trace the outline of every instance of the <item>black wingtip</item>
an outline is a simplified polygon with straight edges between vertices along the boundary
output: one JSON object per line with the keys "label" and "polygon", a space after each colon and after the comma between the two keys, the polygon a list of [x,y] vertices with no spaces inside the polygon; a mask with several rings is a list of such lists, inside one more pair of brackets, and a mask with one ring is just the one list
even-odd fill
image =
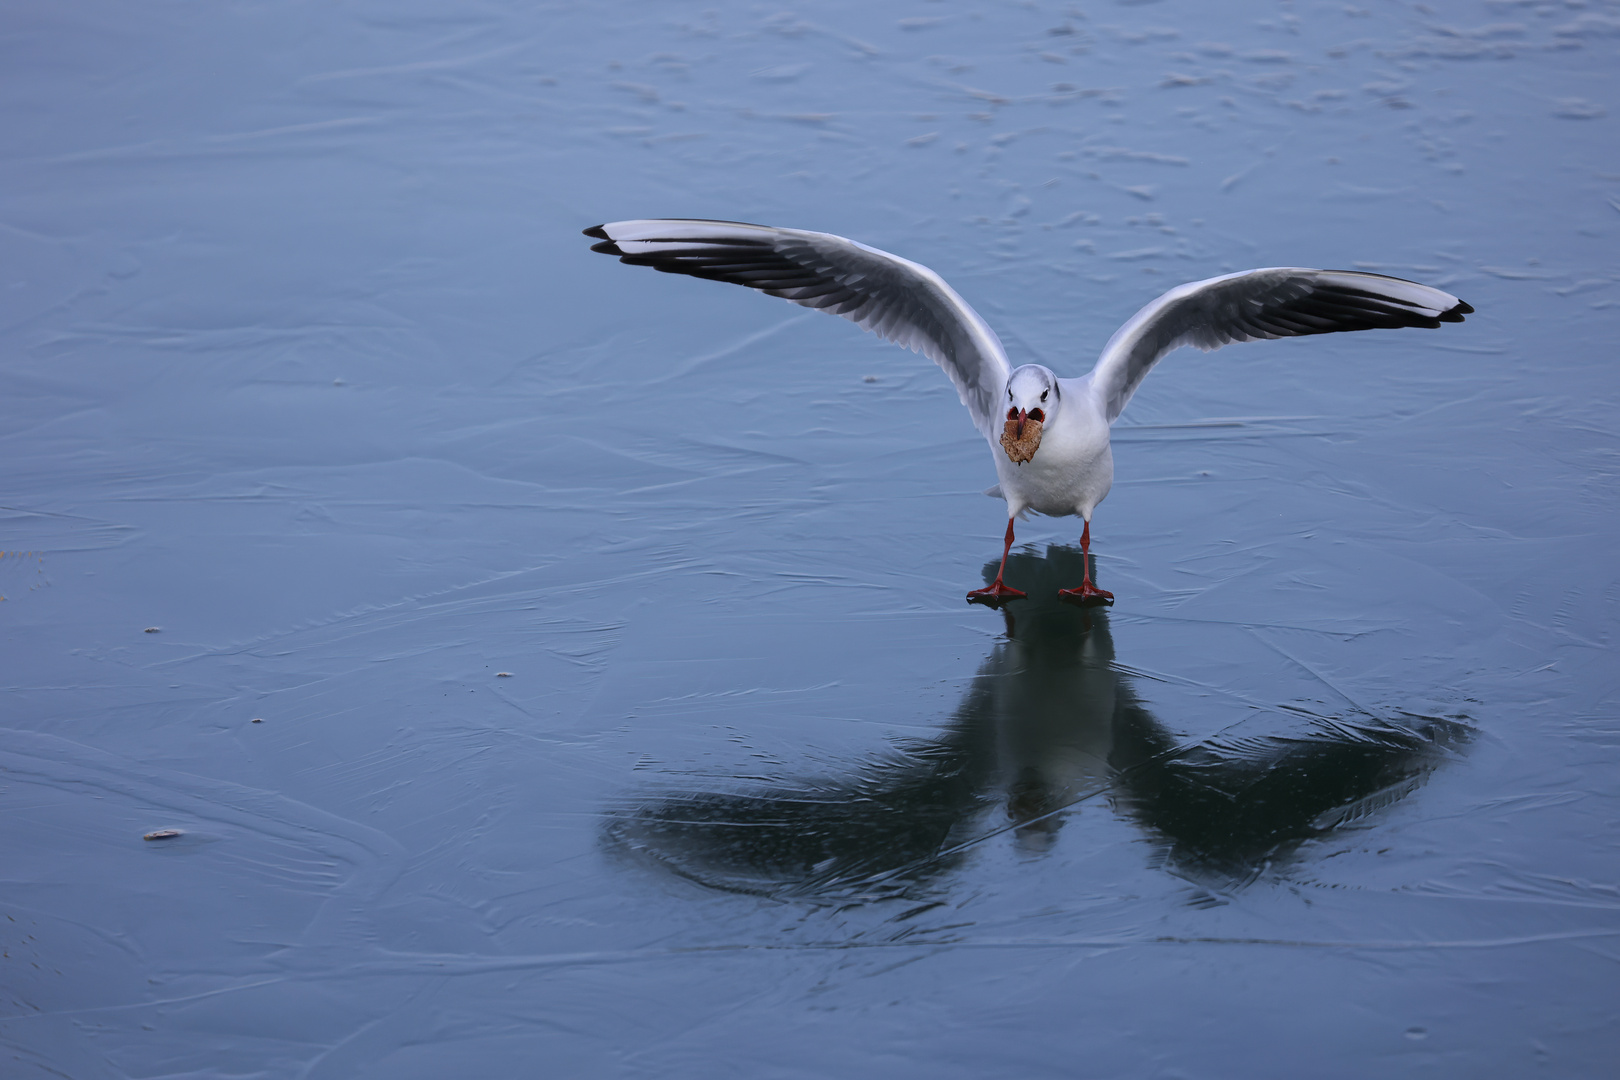
{"label": "black wingtip", "polygon": [[1439,316],[1439,321],[1453,323],[1463,322],[1465,315],[1474,313],[1475,309],[1469,304],[1460,300],[1455,306]]}
{"label": "black wingtip", "polygon": [[610,239],[609,234],[606,233],[603,225],[597,225],[582,230],[583,235],[601,240],[606,240]]}
{"label": "black wingtip", "polygon": [[625,255],[613,240],[605,240],[590,247],[593,252],[611,255],[621,256]]}

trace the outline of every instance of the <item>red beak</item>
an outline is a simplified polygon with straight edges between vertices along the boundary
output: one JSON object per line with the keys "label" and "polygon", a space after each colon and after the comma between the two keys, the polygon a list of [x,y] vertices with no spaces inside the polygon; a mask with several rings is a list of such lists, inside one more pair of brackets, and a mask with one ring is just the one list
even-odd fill
{"label": "red beak", "polygon": [[1017,425],[1015,431],[1015,438],[1022,439],[1027,416],[1026,410],[1021,408],[1018,412],[1017,421]]}

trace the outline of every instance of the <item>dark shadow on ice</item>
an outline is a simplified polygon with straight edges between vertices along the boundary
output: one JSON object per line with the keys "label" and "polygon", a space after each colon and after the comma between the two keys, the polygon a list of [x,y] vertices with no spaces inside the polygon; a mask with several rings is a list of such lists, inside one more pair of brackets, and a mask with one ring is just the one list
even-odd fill
{"label": "dark shadow on ice", "polygon": [[1007,612],[1008,635],[992,649],[940,739],[904,745],[835,775],[722,791],[651,793],[608,815],[603,836],[609,847],[709,887],[778,897],[846,901],[924,895],[923,885],[959,865],[983,839],[1009,831],[1025,853],[1045,851],[1080,805],[1097,799],[1141,827],[1167,870],[1217,889],[1239,886],[1292,855],[1301,841],[1320,837],[1408,795],[1467,741],[1470,729],[1458,721],[1419,716],[1328,718],[1279,709],[1290,721],[1285,735],[1244,733],[1245,724],[1203,739],[1179,738],[1133,694],[1130,676],[1117,669],[1107,612],[1057,603],[1056,590],[1081,578],[1079,550],[1052,546],[1045,557],[1015,553],[1008,574],[1031,594]]}

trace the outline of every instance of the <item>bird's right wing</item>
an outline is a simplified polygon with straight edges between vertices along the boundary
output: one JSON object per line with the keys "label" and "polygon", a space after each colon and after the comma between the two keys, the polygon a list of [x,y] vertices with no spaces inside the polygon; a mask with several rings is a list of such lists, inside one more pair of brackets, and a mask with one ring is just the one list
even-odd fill
{"label": "bird's right wing", "polygon": [[1363,272],[1293,268],[1268,268],[1241,272],[1178,286],[1143,308],[1112,336],[1090,376],[1094,397],[1110,424],[1116,419],[1148,371],[1164,355],[1185,344],[1209,351],[1231,342],[1382,328],[1422,327],[1436,328],[1445,322],[1459,322],[1475,309],[1446,292],[1406,280]]}
{"label": "bird's right wing", "polygon": [[997,437],[1001,398],[1011,369],[999,339],[979,315],[935,273],[924,266],[835,235],[725,221],[684,219],[650,219],[614,222],[584,230],[585,235],[601,240],[591,250],[620,257],[622,262],[702,278],[739,284],[812,308],[828,311],[934,360],[951,379],[980,432],[993,441]]}

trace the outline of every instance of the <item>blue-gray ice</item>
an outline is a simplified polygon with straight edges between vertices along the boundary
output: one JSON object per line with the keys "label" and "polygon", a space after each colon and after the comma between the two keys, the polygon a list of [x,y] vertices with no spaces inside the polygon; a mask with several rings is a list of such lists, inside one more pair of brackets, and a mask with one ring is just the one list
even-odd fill
{"label": "blue-gray ice", "polygon": [[[1620,549],[1620,4],[1612,0],[1200,0],[754,4],[90,1],[9,5],[0,42],[1,687],[0,1075],[11,1077],[520,1078],[1591,1077],[1620,1058],[1620,669],[1615,665]],[[1007,578],[1035,598],[1003,615],[962,603],[993,572],[1004,521],[982,440],[935,366],[843,323],[732,287],[627,268],[589,252],[586,225],[656,215],[723,218],[836,232],[932,266],[989,320],[1014,360],[1079,375],[1123,319],[1173,284],[1257,265],[1366,269],[1435,284],[1477,308],[1464,325],[1238,345],[1161,362],[1114,431],[1116,483],[1092,528],[1108,613],[1050,603],[1078,569],[1074,518],[1023,525]]]}

